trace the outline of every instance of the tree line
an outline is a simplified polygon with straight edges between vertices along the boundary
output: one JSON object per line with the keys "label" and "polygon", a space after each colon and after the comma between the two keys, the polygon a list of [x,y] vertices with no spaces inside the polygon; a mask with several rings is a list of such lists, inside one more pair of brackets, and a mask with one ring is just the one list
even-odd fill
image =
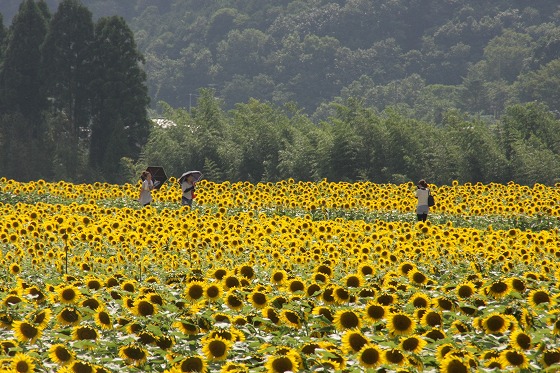
{"label": "tree line", "polygon": [[350,98],[343,103],[333,102],[329,105],[332,113],[328,118],[317,122],[292,103],[281,106],[252,99],[227,111],[223,110],[221,101],[212,89],[202,89],[198,104],[190,110],[173,108],[164,102],[159,102],[168,126],[154,126],[138,166],[147,164],[164,165],[170,175],[179,175],[188,168],[201,169],[208,179],[216,181],[239,181],[266,182],[287,179],[317,181],[325,178],[331,181],[348,181],[366,180],[382,183],[403,183],[424,178],[436,184],[450,184],[455,180],[460,182],[505,183],[512,181],[527,185],[538,183],[550,185],[560,182],[560,122],[545,104],[539,103],[518,104],[507,107],[500,120],[489,121],[485,118],[469,116],[456,109],[451,109],[442,114],[441,124],[437,125],[408,117],[395,106],[380,112],[364,103],[362,98]]}
{"label": "tree line", "polygon": [[102,17],[94,23],[91,12],[77,0],[63,0],[53,15],[44,0],[23,0],[8,30],[0,22],[0,174],[6,177],[24,180],[40,179],[93,180],[121,180],[121,158],[126,157],[137,159],[148,137],[150,124],[147,112],[149,102],[145,72],[142,67],[143,58],[137,49],[133,33],[121,16]]}

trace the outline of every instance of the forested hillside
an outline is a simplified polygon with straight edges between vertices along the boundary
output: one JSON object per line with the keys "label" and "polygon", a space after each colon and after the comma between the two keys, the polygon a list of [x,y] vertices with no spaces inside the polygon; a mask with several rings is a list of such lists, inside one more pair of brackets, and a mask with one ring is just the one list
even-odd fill
{"label": "forested hillside", "polygon": [[[83,22],[59,10],[60,0],[24,0],[35,7],[30,19],[22,20],[21,0],[2,0],[0,10],[5,16],[0,32],[2,69],[0,77],[1,134],[0,174],[25,179],[43,177],[51,179],[129,181],[148,163],[165,165],[173,175],[187,168],[201,168],[211,180],[269,181],[293,177],[300,180],[367,180],[397,182],[426,177],[435,182],[483,182],[556,183],[560,172],[560,6],[551,1],[384,0],[315,1],[259,0],[100,0],[63,0],[79,9]],[[153,115],[173,120],[178,126],[164,129],[146,124],[148,104]],[[72,49],[81,44],[87,53],[81,54]],[[83,75],[70,73],[84,68]]]}
{"label": "forested hillside", "polygon": [[[194,105],[200,88],[213,87],[228,108],[251,97],[276,103],[294,102],[311,114],[323,103],[352,96],[362,98],[366,103],[379,109],[398,104],[418,118],[440,121],[442,112],[452,106],[470,113],[499,116],[507,105],[519,102],[542,101],[553,109],[559,108],[560,92],[553,78],[559,75],[560,25],[560,5],[554,1],[501,0],[476,2],[465,0],[341,0],[337,1],[239,0],[210,1],[194,0],[82,0],[96,17],[117,14],[124,16],[134,31],[139,50],[145,55],[149,90],[153,106],[162,99],[174,107]],[[3,0],[0,10],[13,14],[20,0]],[[51,7],[58,0],[48,0]]]}

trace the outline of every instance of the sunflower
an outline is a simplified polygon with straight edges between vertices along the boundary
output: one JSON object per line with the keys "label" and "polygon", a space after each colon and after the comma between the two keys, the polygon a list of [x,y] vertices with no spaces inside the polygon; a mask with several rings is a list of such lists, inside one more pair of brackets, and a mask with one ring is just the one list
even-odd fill
{"label": "sunflower", "polygon": [[388,308],[382,305],[381,305],[374,301],[370,301],[366,306],[365,311],[366,318],[373,322],[377,322],[383,319],[387,316],[388,312]]}
{"label": "sunflower", "polygon": [[328,307],[323,306],[313,307],[312,314],[318,316],[319,316],[325,319],[329,324],[333,322],[334,318],[334,317],[330,308]]}
{"label": "sunflower", "polygon": [[283,270],[282,269],[274,271],[270,277],[270,280],[273,284],[280,285],[288,278],[288,274]]}
{"label": "sunflower", "polygon": [[299,278],[295,278],[290,280],[289,280],[286,285],[287,290],[292,293],[303,292],[304,292],[306,287],[304,282],[300,279]]}
{"label": "sunflower", "polygon": [[37,303],[41,303],[47,299],[47,297],[44,293],[39,287],[35,286],[32,286],[26,289],[25,290],[25,294],[27,294],[29,299],[30,298]]}
{"label": "sunflower", "polygon": [[133,307],[131,308],[131,312],[135,315],[147,317],[147,316],[151,316],[155,315],[158,311],[157,306],[148,300],[146,299],[139,299],[141,298],[137,299],[133,302]]}
{"label": "sunflower", "polygon": [[220,370],[220,373],[248,373],[249,369],[246,364],[242,363],[229,362],[225,364],[224,364]]}
{"label": "sunflower", "polygon": [[174,337],[166,335],[161,335],[159,336],[158,336],[155,343],[159,348],[163,350],[167,350],[171,348],[174,345],[175,341]]}
{"label": "sunflower", "polygon": [[12,275],[16,275],[20,273],[21,272],[21,268],[18,263],[13,263],[9,265],[9,270]]}
{"label": "sunflower", "polygon": [[398,302],[398,297],[394,294],[387,293],[383,293],[379,295],[378,295],[376,299],[376,301],[380,304],[384,306],[388,306],[394,304]]}
{"label": "sunflower", "polygon": [[280,320],[280,317],[278,313],[275,308],[271,307],[266,307],[262,309],[262,314],[264,318],[268,319],[274,324],[279,324]]}
{"label": "sunflower", "polygon": [[255,308],[259,309],[264,308],[267,304],[268,301],[266,293],[262,291],[255,290],[248,295],[248,299]]}
{"label": "sunflower", "polygon": [[431,310],[426,311],[421,318],[420,323],[422,326],[429,327],[433,327],[442,326],[443,322],[443,318],[441,314],[441,313]]}
{"label": "sunflower", "polygon": [[3,300],[2,302],[5,307],[9,307],[16,304],[20,303],[24,300],[18,295],[14,294],[8,294]]}
{"label": "sunflower", "polygon": [[103,308],[98,308],[95,313],[94,316],[94,320],[96,324],[97,325],[103,329],[107,330],[112,329],[113,325],[112,319],[109,313]]}
{"label": "sunflower", "polygon": [[406,262],[401,263],[398,270],[401,275],[403,276],[407,276],[410,271],[416,269],[416,265],[414,263],[406,261]]}
{"label": "sunflower", "polygon": [[437,328],[432,328],[431,330],[427,331],[423,334],[424,337],[429,338],[435,341],[447,338],[445,332]]}
{"label": "sunflower", "polygon": [[244,341],[245,337],[243,333],[233,327],[228,328],[230,329],[222,329],[220,328],[212,330],[203,337],[202,341],[203,341],[209,338],[219,337],[232,342],[237,342]]}
{"label": "sunflower", "polygon": [[285,325],[294,329],[300,329],[302,326],[302,319],[300,315],[296,312],[292,310],[288,309],[283,309],[280,314],[280,318],[284,325]]}
{"label": "sunflower", "polygon": [[228,290],[235,288],[241,287],[241,282],[239,278],[233,274],[229,274],[222,279],[222,283],[225,289]]}
{"label": "sunflower", "polygon": [[315,283],[311,283],[307,288],[305,292],[308,297],[312,297],[314,298],[320,295],[321,293],[321,287],[319,284]]}
{"label": "sunflower", "polygon": [[420,336],[414,335],[409,336],[400,338],[399,346],[402,350],[410,352],[417,354],[427,345],[427,341],[426,341]]}
{"label": "sunflower", "polygon": [[349,274],[342,279],[342,282],[346,287],[351,288],[358,288],[362,287],[365,281],[363,277],[363,276],[355,274]]}
{"label": "sunflower", "polygon": [[205,360],[202,356],[198,355],[194,355],[186,358],[182,360],[175,365],[176,369],[174,372],[188,372],[207,373],[207,364]]}
{"label": "sunflower", "polygon": [[471,330],[470,329],[463,321],[459,320],[454,320],[456,321],[453,321],[450,327],[450,330],[453,331],[454,334],[465,334],[469,332]]}
{"label": "sunflower", "polygon": [[265,364],[265,368],[267,373],[274,373],[295,372],[299,371],[299,366],[297,357],[292,354],[285,355],[277,355],[269,356]]}
{"label": "sunflower", "polygon": [[212,302],[216,301],[222,297],[223,290],[222,286],[218,283],[210,283],[212,284],[207,284],[204,291],[204,296],[207,300]]}
{"label": "sunflower", "polygon": [[411,282],[416,285],[426,285],[428,282],[428,278],[424,273],[419,270],[415,269],[409,271],[407,276],[410,281]]}
{"label": "sunflower", "polygon": [[146,331],[140,331],[137,335],[138,339],[137,341],[142,344],[145,345],[151,345],[156,343],[157,339],[157,338],[152,332]]}
{"label": "sunflower", "polygon": [[383,353],[379,347],[370,344],[366,344],[358,353],[357,357],[360,365],[366,368],[373,368],[384,363]]}
{"label": "sunflower", "polygon": [[552,303],[552,299],[549,292],[543,289],[537,289],[530,291],[528,297],[528,302],[531,307],[536,307],[545,304],[551,305]]}
{"label": "sunflower", "polygon": [[406,314],[402,312],[395,312],[387,315],[387,327],[392,335],[408,335],[414,333],[416,326],[416,322]]}
{"label": "sunflower", "polygon": [[69,364],[65,366],[57,372],[60,373],[97,373],[98,370],[96,366],[88,362],[79,360],[74,360]]}
{"label": "sunflower", "polygon": [[502,315],[496,312],[493,312],[485,318],[481,320],[481,324],[484,330],[488,334],[502,334],[509,329],[510,325],[510,319],[504,315]]}
{"label": "sunflower", "polygon": [[345,288],[340,286],[336,286],[335,288],[334,286],[333,292],[332,294],[336,303],[341,305],[342,304],[346,304],[352,301],[353,297],[350,295],[349,291]]}
{"label": "sunflower", "polygon": [[189,318],[182,320],[178,320],[173,323],[172,326],[178,329],[183,333],[187,335],[194,335],[199,333],[200,329],[197,322],[191,318]]}
{"label": "sunflower", "polygon": [[403,365],[405,364],[407,360],[405,354],[397,348],[391,348],[393,349],[385,350],[384,353],[384,359],[387,363],[392,364],[399,365]]}
{"label": "sunflower", "polygon": [[349,329],[360,328],[361,324],[361,319],[360,315],[356,312],[352,310],[348,309],[340,309],[334,314],[333,322],[338,331],[343,331]]}
{"label": "sunflower", "polygon": [[0,343],[0,356],[2,353],[8,356],[14,356],[16,352],[15,353],[15,349],[19,346],[16,340],[1,340]]}
{"label": "sunflower", "polygon": [[528,288],[523,280],[516,277],[512,277],[507,280],[508,285],[515,291],[519,293],[523,293]]}
{"label": "sunflower", "polygon": [[88,277],[85,284],[88,289],[93,290],[99,290],[103,285],[101,280],[97,278],[93,277]]}
{"label": "sunflower", "polygon": [[204,341],[204,345],[202,347],[203,352],[209,360],[224,360],[226,359],[232,344],[232,342],[224,339],[220,337],[214,337],[208,339]]}
{"label": "sunflower", "polygon": [[57,316],[57,320],[59,324],[66,326],[71,326],[79,324],[82,318],[81,314],[80,313],[76,308],[72,307],[65,307]]}
{"label": "sunflower", "polygon": [[441,361],[442,360],[450,353],[454,351],[456,351],[455,345],[451,343],[443,343],[438,346],[436,352],[436,358]]}
{"label": "sunflower", "polygon": [[235,310],[241,310],[244,304],[242,300],[235,292],[235,290],[231,290],[226,294],[225,299],[225,303],[230,309]]}
{"label": "sunflower", "polygon": [[524,369],[529,367],[529,361],[526,356],[523,352],[509,349],[505,349],[507,350],[502,351],[500,355],[500,362],[505,366],[512,366],[518,368]]}
{"label": "sunflower", "polygon": [[56,290],[54,296],[57,296],[53,300],[53,302],[59,302],[63,304],[76,304],[80,299],[82,295],[79,289],[72,285],[67,285],[63,286],[59,286]]}
{"label": "sunflower", "polygon": [[141,365],[147,361],[148,351],[141,346],[135,343],[132,343],[127,345],[120,347],[118,353],[121,358],[127,362],[125,363],[132,365],[137,366]]}
{"label": "sunflower", "polygon": [[492,358],[485,362],[484,366],[489,369],[493,371],[502,371],[506,368],[500,360],[499,358]]}
{"label": "sunflower", "polygon": [[102,304],[99,300],[94,297],[90,297],[90,298],[85,299],[81,304],[82,307],[86,307],[92,310],[96,310],[98,308],[102,306]]}
{"label": "sunflower", "polygon": [[75,358],[75,353],[63,344],[54,344],[49,349],[49,358],[55,363],[60,365],[64,365],[72,362]]}
{"label": "sunflower", "polygon": [[38,312],[32,317],[31,317],[30,321],[37,325],[40,329],[44,329],[48,324],[50,321],[52,317],[52,313],[51,309],[47,308]]}
{"label": "sunflower", "polygon": [[431,302],[431,298],[427,295],[423,293],[418,292],[418,293],[413,294],[410,298],[408,302],[414,306],[416,308],[428,308]]}
{"label": "sunflower", "polygon": [[35,365],[34,361],[32,357],[23,353],[17,352],[11,359],[11,372],[16,373],[31,373],[35,371]]}
{"label": "sunflower", "polygon": [[486,289],[488,293],[492,295],[494,298],[499,299],[504,297],[508,295],[511,290],[511,286],[510,288],[508,281],[497,280],[499,281],[494,282]]}
{"label": "sunflower", "polygon": [[475,294],[476,292],[476,288],[475,286],[472,282],[469,281],[461,283],[455,288],[455,292],[460,299],[464,300],[469,298]]}
{"label": "sunflower", "polygon": [[366,263],[364,263],[360,265],[358,269],[359,269],[359,273],[360,273],[364,276],[370,276],[374,274],[375,272],[375,268],[372,266]]}
{"label": "sunflower", "polygon": [[547,349],[543,351],[541,359],[545,367],[549,367],[556,364],[560,364],[560,348],[555,348],[557,349]]}
{"label": "sunflower", "polygon": [[342,350],[347,354],[359,352],[365,345],[369,343],[369,341],[357,328],[352,330],[348,330],[343,334],[341,342],[342,342]]}
{"label": "sunflower", "polygon": [[83,340],[96,341],[98,337],[98,335],[97,331],[93,327],[87,326],[76,326],[73,328],[72,335],[72,339],[78,341]]}
{"label": "sunflower", "polygon": [[449,298],[445,296],[442,296],[435,298],[432,303],[434,307],[435,307],[440,310],[446,311],[450,311],[454,310],[456,306],[455,302],[449,299]]}
{"label": "sunflower", "polygon": [[532,339],[530,335],[518,329],[512,332],[509,339],[511,347],[516,350],[528,350],[532,348]]}
{"label": "sunflower", "polygon": [[136,292],[136,285],[135,281],[131,280],[126,280],[122,282],[120,286],[122,290],[123,290],[127,292],[132,293]]}
{"label": "sunflower", "polygon": [[192,302],[195,302],[199,300],[204,297],[205,293],[205,286],[204,282],[198,281],[192,281],[187,284],[185,289],[183,293],[186,299]]}
{"label": "sunflower", "polygon": [[469,362],[462,358],[451,354],[450,354],[441,360],[440,364],[440,368],[439,372],[444,373],[455,373],[464,372],[466,373],[471,371],[470,367]]}
{"label": "sunflower", "polygon": [[14,321],[12,325],[13,330],[16,337],[18,341],[34,343],[40,337],[42,333],[42,329],[41,329],[30,323],[26,321]]}

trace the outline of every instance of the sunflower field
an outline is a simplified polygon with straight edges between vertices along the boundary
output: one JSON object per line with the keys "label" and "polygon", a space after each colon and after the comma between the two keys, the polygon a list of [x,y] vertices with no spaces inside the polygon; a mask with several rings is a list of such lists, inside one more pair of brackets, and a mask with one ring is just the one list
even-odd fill
{"label": "sunflower field", "polygon": [[0,191],[0,372],[333,372],[560,372],[560,186],[501,184],[458,184],[431,187],[437,203],[425,223],[416,222],[414,184],[299,182],[292,180],[259,184],[200,181],[193,209],[180,206],[180,188],[173,178],[154,193],[154,203],[142,209],[138,204],[139,185],[49,183],[42,180],[26,183],[1,178]]}

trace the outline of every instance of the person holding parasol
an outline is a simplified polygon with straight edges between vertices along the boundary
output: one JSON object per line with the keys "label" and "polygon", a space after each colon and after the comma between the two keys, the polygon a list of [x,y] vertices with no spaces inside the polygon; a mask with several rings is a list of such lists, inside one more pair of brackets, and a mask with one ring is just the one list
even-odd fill
{"label": "person holding parasol", "polygon": [[192,208],[192,203],[195,196],[195,192],[194,194],[196,184],[200,179],[202,177],[202,173],[199,171],[189,171],[182,174],[178,181],[179,181],[182,191],[181,205],[187,205]]}

